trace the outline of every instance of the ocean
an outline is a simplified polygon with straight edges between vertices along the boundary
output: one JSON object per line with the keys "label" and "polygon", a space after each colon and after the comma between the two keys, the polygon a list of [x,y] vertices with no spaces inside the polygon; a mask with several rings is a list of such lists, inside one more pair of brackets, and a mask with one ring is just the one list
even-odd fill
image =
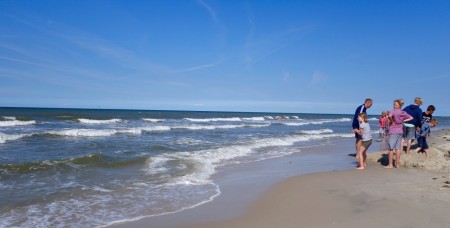
{"label": "ocean", "polygon": [[[351,130],[352,115],[323,114],[212,112],[79,109],[10,108],[0,108],[0,227],[62,227],[101,226],[148,216],[156,216],[185,210],[211,201],[222,192],[214,177],[222,168],[263,161],[302,153],[302,149],[329,144],[336,140],[353,137]],[[449,128],[450,117],[438,117],[440,128]],[[374,116],[369,119],[375,137],[378,126],[378,119]]]}

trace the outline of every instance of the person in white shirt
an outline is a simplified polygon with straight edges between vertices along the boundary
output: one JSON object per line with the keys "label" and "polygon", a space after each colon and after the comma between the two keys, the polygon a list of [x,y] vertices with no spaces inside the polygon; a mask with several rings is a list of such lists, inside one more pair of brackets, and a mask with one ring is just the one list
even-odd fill
{"label": "person in white shirt", "polygon": [[357,168],[361,170],[365,168],[367,164],[366,163],[367,154],[366,153],[368,149],[372,143],[372,138],[370,126],[367,120],[367,114],[365,113],[360,113],[358,116],[358,120],[360,124],[359,123],[360,126],[356,133],[362,136],[362,143],[360,148],[358,151],[358,156],[359,164]]}

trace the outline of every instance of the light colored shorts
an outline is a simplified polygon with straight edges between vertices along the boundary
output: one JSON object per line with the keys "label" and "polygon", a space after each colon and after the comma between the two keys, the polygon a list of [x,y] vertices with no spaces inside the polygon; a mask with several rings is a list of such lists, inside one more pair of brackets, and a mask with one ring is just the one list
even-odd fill
{"label": "light colored shorts", "polygon": [[402,134],[390,134],[388,137],[388,145],[390,150],[400,150],[401,148]]}
{"label": "light colored shorts", "polygon": [[407,139],[408,140],[415,139],[415,127],[403,126],[403,138]]}
{"label": "light colored shorts", "polygon": [[366,141],[362,141],[362,146],[366,148],[370,148],[369,147],[372,143],[372,139]]}

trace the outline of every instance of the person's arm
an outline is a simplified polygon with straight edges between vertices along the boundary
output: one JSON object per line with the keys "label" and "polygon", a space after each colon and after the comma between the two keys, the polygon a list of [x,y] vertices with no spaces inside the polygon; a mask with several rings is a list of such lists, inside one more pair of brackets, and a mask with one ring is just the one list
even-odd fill
{"label": "person's arm", "polygon": [[388,115],[388,119],[389,125],[392,125],[390,126],[394,125],[393,117],[391,112],[389,112]]}
{"label": "person's arm", "polygon": [[419,112],[418,113],[417,117],[418,125],[420,128],[422,125],[423,118],[422,111],[421,111]]}
{"label": "person's arm", "polygon": [[357,118],[360,112],[361,112],[362,106],[358,106],[358,107],[355,111],[354,117],[353,118],[352,127],[354,132],[356,132],[359,128],[359,123]]}
{"label": "person's arm", "polygon": [[360,129],[355,132],[362,136],[364,132],[364,129],[362,128],[358,128]]}
{"label": "person's arm", "polygon": [[412,121],[414,118],[412,116],[408,116],[410,117],[406,119],[402,122],[404,123],[410,121]]}

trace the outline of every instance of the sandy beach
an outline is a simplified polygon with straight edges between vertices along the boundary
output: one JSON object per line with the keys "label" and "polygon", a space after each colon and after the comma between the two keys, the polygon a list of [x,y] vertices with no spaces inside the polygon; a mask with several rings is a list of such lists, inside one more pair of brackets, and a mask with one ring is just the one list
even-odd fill
{"label": "sandy beach", "polygon": [[[216,202],[180,213],[154,218],[145,218],[134,222],[117,224],[113,227],[188,227],[192,228],[221,227],[350,227],[450,227],[450,218],[447,214],[450,210],[450,139],[450,130],[433,131],[433,135],[429,140],[429,158],[417,153],[403,154],[400,168],[392,169],[384,169],[387,150],[373,151],[382,148],[383,143],[373,147],[368,157],[368,167],[364,170],[352,169],[348,170],[324,172],[288,177],[282,181],[273,184],[266,190],[254,193],[255,197],[251,198],[252,194],[242,190],[238,185],[234,186],[232,191],[224,193],[227,197],[217,199]],[[235,206],[245,198],[250,198],[250,202]]]}
{"label": "sandy beach", "polygon": [[238,218],[204,224],[197,224],[189,227],[197,228],[204,227],[358,227],[450,227],[450,218],[447,214],[450,210],[450,180],[449,163],[450,143],[448,138],[450,130],[435,131],[430,139],[430,156],[426,159],[423,154],[411,153],[403,157],[402,167],[397,169],[384,169],[381,163],[386,151],[375,152],[370,154],[369,167],[365,170],[351,170],[311,174],[290,178],[274,185],[255,202],[251,205],[248,211]]}

